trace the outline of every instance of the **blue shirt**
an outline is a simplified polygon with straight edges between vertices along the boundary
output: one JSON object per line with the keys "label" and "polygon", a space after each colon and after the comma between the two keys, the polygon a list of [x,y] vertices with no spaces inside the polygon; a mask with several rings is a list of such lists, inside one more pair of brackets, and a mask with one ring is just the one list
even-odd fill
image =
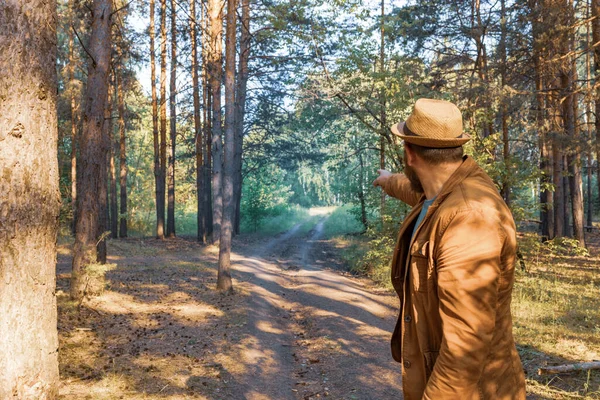
{"label": "blue shirt", "polygon": [[413,238],[418,228],[422,222],[427,212],[429,207],[432,205],[435,200],[437,196],[429,200],[425,200],[422,209],[414,226],[412,236]]}

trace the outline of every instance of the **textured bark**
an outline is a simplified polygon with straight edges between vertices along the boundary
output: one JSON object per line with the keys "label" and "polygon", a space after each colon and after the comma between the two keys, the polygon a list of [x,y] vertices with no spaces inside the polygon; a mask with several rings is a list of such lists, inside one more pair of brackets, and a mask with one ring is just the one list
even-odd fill
{"label": "textured bark", "polygon": [[[598,170],[597,172],[598,194],[600,198],[600,85],[596,86],[595,101],[595,108],[596,152],[596,157]],[[592,33],[593,43],[600,43],[600,0],[592,0]],[[596,82],[600,81],[600,46],[594,46],[594,73]]]}
{"label": "textured bark", "polygon": [[176,6],[175,0],[171,0],[171,59],[169,104],[170,108],[170,152],[168,160],[168,195],[167,218],[167,237],[176,237],[175,226],[175,164],[176,142],[176,90],[177,50]]}
{"label": "textured bark", "polygon": [[222,291],[232,291],[232,286],[230,267],[230,262],[232,235],[233,231],[234,207],[233,185],[235,168],[234,162],[235,144],[235,80],[236,30],[236,0],[227,0],[226,58],[225,71],[225,126],[224,149],[223,192],[223,210],[219,252],[219,262],[217,288]]}
{"label": "textured bark", "polygon": [[204,145],[203,149],[204,163],[204,193],[205,197],[206,235],[207,240],[212,238],[213,230],[213,213],[212,190],[211,174],[212,170],[212,94],[209,81],[208,65],[209,53],[209,37],[208,33],[209,27],[209,21],[208,16],[203,7],[202,16],[202,49],[203,67],[202,71],[203,87],[203,121]]}
{"label": "textured bark", "polygon": [[554,237],[560,237],[564,236],[565,224],[564,188],[563,183],[563,156],[561,150],[562,144],[559,139],[555,139],[552,144],[553,164],[553,170],[554,198]]}
{"label": "textured bark", "polygon": [[511,187],[510,183],[511,171],[511,166],[509,140],[507,99],[505,99],[504,90],[507,84],[506,80],[507,70],[507,54],[506,41],[507,35],[506,20],[507,22],[505,0],[501,0],[501,13],[500,17],[501,31],[501,36],[498,49],[501,58],[499,67],[500,73],[502,91],[500,96],[500,114],[503,148],[503,157],[505,172],[502,183],[501,194],[509,208],[511,204]]}
{"label": "textured bark", "polygon": [[[75,221],[76,209],[77,187],[76,183],[77,159],[77,142],[78,138],[77,131],[79,123],[78,119],[79,110],[76,93],[75,74],[75,59],[73,29],[68,29],[69,51],[69,91],[70,101],[71,123],[71,198],[72,220],[72,232],[75,233],[76,219]],[[74,0],[70,0],[69,3],[70,21],[73,26],[75,20],[74,16],[75,12],[74,7]]]}
{"label": "textured bark", "polygon": [[119,128],[119,167],[120,171],[119,175],[120,197],[119,226],[119,235],[122,239],[128,236],[127,229],[127,176],[128,170],[126,152],[126,135],[125,112],[125,108],[123,88],[123,74],[117,74],[117,103],[119,118],[118,122]]}
{"label": "textured bark", "polygon": [[[150,21],[149,25],[150,47],[151,83],[152,120],[153,132],[154,165],[155,191],[156,219],[156,226],[157,238],[164,238],[164,191],[161,192],[161,175],[160,152],[160,143],[158,123],[158,105],[156,83],[156,68],[155,45],[155,0],[150,0],[149,7]],[[159,199],[163,199],[162,203]]]}
{"label": "textured bark", "polygon": [[208,9],[209,29],[208,33],[209,49],[207,56],[208,78],[210,83],[212,104],[212,130],[211,153],[213,165],[212,166],[212,211],[213,225],[212,240],[214,243],[220,239],[220,233],[223,209],[222,178],[222,170],[223,166],[221,98],[222,60],[222,14],[223,4],[221,0],[208,0]]}
{"label": "textured bark", "polygon": [[[109,158],[110,194],[110,222],[111,238],[118,238],[118,209],[117,190],[116,167],[115,157],[118,152],[118,146],[114,137],[113,120],[114,119],[110,118],[105,121],[107,127],[108,139],[110,144],[109,147]],[[112,104],[114,100],[113,95],[109,93],[108,103]]]}
{"label": "textured bark", "polygon": [[57,398],[59,379],[57,353],[58,345],[55,287],[56,243],[60,202],[57,145],[58,136],[56,114],[57,77],[55,68],[57,51],[56,36],[56,3],[43,1],[8,0],[0,2],[0,144],[0,315],[0,399],[44,400]]}
{"label": "textured bark", "polygon": [[202,129],[200,114],[200,93],[198,67],[198,46],[197,33],[198,33],[196,21],[197,16],[196,9],[196,0],[190,0],[190,16],[189,21],[190,25],[191,47],[191,57],[192,55],[191,65],[193,92],[195,152],[196,162],[196,179],[197,201],[197,238],[199,242],[206,243],[206,216],[205,211],[206,205],[205,190],[204,151]]}
{"label": "textured bark", "polygon": [[[571,53],[575,48],[574,12],[572,0],[568,1],[566,17],[566,26],[569,27],[566,31],[567,37],[564,43],[567,56],[561,76],[562,87],[565,93],[563,104],[563,116],[565,132],[569,138],[571,143],[569,150],[566,156],[566,168],[569,172],[567,181],[568,181],[571,209],[572,223],[572,234],[581,246],[585,247],[583,224],[583,202],[580,147],[578,143],[579,139],[579,131],[577,121],[578,110],[576,90],[577,74],[575,58]],[[570,226],[568,234],[571,234]]]}
{"label": "textured bark", "polygon": [[93,9],[92,29],[88,47],[88,51],[93,59],[88,59],[88,81],[86,87],[86,100],[80,149],[81,158],[78,179],[79,192],[77,207],[77,221],[75,242],[73,252],[73,262],[71,284],[71,297],[75,299],[82,299],[87,285],[86,270],[88,266],[97,262],[96,246],[98,241],[98,232],[100,224],[100,207],[98,194],[101,189],[101,174],[106,175],[106,142],[103,132],[105,106],[108,94],[108,77],[110,65],[111,38],[110,33],[110,20],[112,5],[112,0],[94,0]]}
{"label": "textured bark", "polygon": [[250,55],[251,43],[252,37],[250,31],[250,0],[241,0],[241,22],[240,52],[236,96],[236,114],[235,121],[236,125],[234,165],[235,172],[234,179],[234,205],[235,209],[234,230],[235,235],[240,233],[241,211],[241,197],[243,180],[242,175],[242,156],[244,129],[244,122],[246,110],[246,105],[247,83],[249,75],[248,63]]}
{"label": "textured bark", "polygon": [[157,197],[156,199],[159,217],[157,224],[157,237],[162,239],[165,235],[164,229],[165,227],[165,200],[166,178],[166,156],[167,152],[166,133],[167,129],[166,104],[166,79],[167,57],[167,48],[166,43],[167,39],[166,28],[166,0],[161,0],[160,29],[161,52],[160,79],[160,131],[159,154],[159,172],[157,188]]}
{"label": "textured bark", "polygon": [[[568,125],[569,129],[572,129],[572,137],[575,144],[567,156],[568,168],[569,175],[568,177],[571,208],[571,212],[573,220],[573,236],[579,242],[580,246],[585,247],[584,228],[584,209],[581,166],[581,147],[578,143],[580,133],[576,119],[578,112],[578,100],[576,94],[572,93],[572,98],[571,102],[572,108],[571,115],[568,117],[573,117],[573,122]],[[576,67],[573,59],[571,76],[574,83],[577,80]]]}
{"label": "textured bark", "polygon": [[103,154],[106,160],[104,173],[99,174],[99,192],[97,193],[99,204],[100,215],[97,236],[99,238],[97,246],[98,263],[105,264],[107,260],[107,245],[104,234],[110,230],[110,209],[109,205],[110,201],[109,196],[110,153],[111,141],[110,136],[112,135],[113,125],[112,117],[114,90],[114,77],[109,72],[108,91],[105,108],[102,139],[106,142],[101,146],[105,150]]}
{"label": "textured bark", "polygon": [[[385,133],[388,129],[386,117],[386,113],[385,80],[384,76],[385,72],[385,0],[381,0],[380,7],[381,5],[380,26],[380,48],[379,63],[380,61],[379,71],[384,81],[379,94],[380,110],[380,128],[379,159],[379,169],[385,169]],[[381,191],[380,196],[380,215],[383,223],[383,221],[385,210],[385,205],[386,195],[384,191]]]}
{"label": "textured bark", "polygon": [[546,87],[545,83],[547,79],[545,75],[546,69],[543,68],[543,61],[545,56],[544,35],[543,37],[544,29],[541,10],[542,6],[539,1],[531,0],[529,2],[533,39],[533,55],[535,76],[536,102],[535,123],[537,128],[538,138],[538,145],[540,156],[539,167],[542,172],[540,180],[540,215],[542,240],[548,240],[554,238],[554,218],[553,197],[552,192],[548,189],[552,181],[552,162],[551,143],[546,125],[548,117],[546,111],[548,107],[545,100],[544,91]]}

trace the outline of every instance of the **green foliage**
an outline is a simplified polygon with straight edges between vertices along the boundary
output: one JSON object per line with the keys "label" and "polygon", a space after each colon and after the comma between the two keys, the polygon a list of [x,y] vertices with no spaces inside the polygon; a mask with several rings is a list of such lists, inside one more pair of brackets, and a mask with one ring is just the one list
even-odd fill
{"label": "green foliage", "polygon": [[285,172],[277,167],[273,166],[269,168],[261,168],[245,178],[242,191],[241,208],[242,219],[241,226],[242,231],[257,231],[261,225],[261,222],[268,216],[278,216],[283,214],[289,209],[289,200],[291,196],[290,187],[284,184]]}
{"label": "green foliage", "polygon": [[519,239],[519,248],[523,254],[537,260],[542,256],[574,256],[589,257],[590,255],[588,250],[580,245],[578,241],[572,238],[564,237],[557,237],[551,240],[542,242],[540,234],[530,232],[522,235]]}
{"label": "green foliage", "polygon": [[584,247],[580,246],[579,242],[575,239],[566,237],[558,237],[551,240],[544,242],[544,247],[552,254],[559,255],[582,256],[589,257],[589,251]]}
{"label": "green foliage", "polygon": [[360,233],[365,230],[360,221],[353,212],[354,208],[352,205],[343,205],[345,206],[336,207],[334,210],[325,222],[323,227],[324,237],[330,238],[341,235],[352,235]]}

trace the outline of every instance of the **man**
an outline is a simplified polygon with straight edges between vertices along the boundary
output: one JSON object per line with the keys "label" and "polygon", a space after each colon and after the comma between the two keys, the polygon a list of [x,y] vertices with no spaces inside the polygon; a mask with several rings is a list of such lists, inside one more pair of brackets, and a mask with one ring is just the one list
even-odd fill
{"label": "man", "polygon": [[395,360],[402,363],[403,390],[405,399],[454,400],[487,399],[525,399],[525,381],[522,367],[512,334],[512,321],[510,309],[516,250],[515,224],[510,212],[490,178],[469,156],[463,156],[462,145],[471,138],[462,131],[462,116],[457,107],[447,101],[419,99],[407,121],[394,126],[391,131],[404,140],[405,158],[405,174],[392,174],[382,169],[373,185],[381,186],[386,193],[414,207],[401,226],[392,261],[392,283],[400,299],[400,314],[391,341],[392,354]]}

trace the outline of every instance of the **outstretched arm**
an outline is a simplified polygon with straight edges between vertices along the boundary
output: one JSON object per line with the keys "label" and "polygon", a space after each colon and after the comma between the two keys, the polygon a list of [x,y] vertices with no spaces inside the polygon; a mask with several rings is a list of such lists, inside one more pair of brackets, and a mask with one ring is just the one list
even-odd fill
{"label": "outstretched arm", "polygon": [[380,169],[376,171],[380,174],[373,183],[375,187],[379,186],[390,196],[398,199],[406,203],[411,206],[417,205],[422,194],[413,190],[407,177],[401,173],[393,174],[386,170]]}

